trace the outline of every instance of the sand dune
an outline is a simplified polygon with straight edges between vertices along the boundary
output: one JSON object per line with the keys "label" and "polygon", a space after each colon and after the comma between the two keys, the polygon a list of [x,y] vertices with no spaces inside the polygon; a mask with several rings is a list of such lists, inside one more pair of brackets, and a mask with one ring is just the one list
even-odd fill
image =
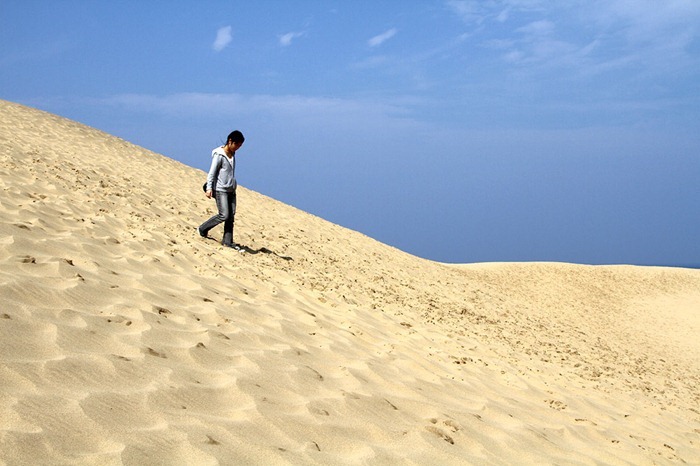
{"label": "sand dune", "polygon": [[449,265],[422,260],[241,187],[235,235],[251,251],[245,255],[220,247],[215,229],[212,240],[201,239],[194,230],[215,208],[200,192],[204,173],[106,134],[59,117],[0,100],[0,433],[0,464],[150,464],[700,464],[700,270],[544,263]]}

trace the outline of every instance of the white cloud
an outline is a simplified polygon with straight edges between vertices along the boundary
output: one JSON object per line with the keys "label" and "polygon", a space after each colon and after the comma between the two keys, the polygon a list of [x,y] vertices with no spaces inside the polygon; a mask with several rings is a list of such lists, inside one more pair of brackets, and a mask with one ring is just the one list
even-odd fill
{"label": "white cloud", "polygon": [[296,95],[255,95],[200,93],[181,93],[169,95],[125,94],[89,101],[93,105],[113,107],[122,111],[161,115],[170,118],[183,118],[187,120],[194,118],[228,118],[233,110],[238,117],[252,120],[258,118],[268,121],[279,118],[285,120],[289,125],[303,122],[316,125],[343,128],[360,124],[368,128],[412,124],[409,116],[412,103],[398,99],[348,99],[319,97]]}
{"label": "white cloud", "polygon": [[502,23],[510,19],[512,13],[518,13],[526,11],[538,11],[542,9],[543,0],[493,0],[489,1],[477,0],[447,0],[445,3],[446,7],[454,13],[464,22],[468,24],[472,24],[481,25],[488,20],[493,19],[500,23]]}
{"label": "white cloud", "polygon": [[472,0],[450,0],[446,2],[447,7],[455,13],[464,21],[468,23],[474,22],[479,24],[484,18],[484,12],[478,1]]}
{"label": "white cloud", "polygon": [[375,55],[366,58],[362,60],[350,63],[350,68],[358,70],[375,68],[383,65],[387,64],[388,60],[386,56],[380,55]]}
{"label": "white cloud", "polygon": [[297,38],[302,36],[305,35],[305,32],[292,32],[279,36],[279,44],[284,47],[291,45],[292,41]]}
{"label": "white cloud", "polygon": [[517,29],[517,31],[527,35],[536,36],[544,36],[551,35],[554,31],[554,25],[551,21],[545,20],[541,20],[539,21],[532,22],[524,26]]}
{"label": "white cloud", "polygon": [[396,35],[397,31],[396,27],[388,30],[383,33],[373,37],[367,42],[370,47],[375,47],[380,45],[389,39]]}
{"label": "white cloud", "polygon": [[470,27],[479,26],[472,34],[484,47],[502,51],[499,56],[510,65],[534,67],[532,71],[568,68],[577,73],[589,76],[598,72],[621,71],[625,68],[655,76],[674,73],[670,70],[688,70],[698,66],[692,50],[700,35],[700,1],[696,0],[592,0],[585,2],[548,2],[544,0],[444,0],[446,9]]}
{"label": "white cloud", "polygon": [[229,45],[232,39],[232,26],[224,26],[226,27],[219,28],[217,32],[216,38],[212,46],[215,51],[219,52]]}
{"label": "white cloud", "polygon": [[505,9],[499,13],[496,17],[496,20],[501,23],[502,23],[508,20],[510,12],[510,10],[509,9]]}
{"label": "white cloud", "polygon": [[691,40],[698,35],[698,23],[700,19],[700,3],[696,0],[671,0],[663,2],[655,2],[647,0],[614,0],[592,11],[588,14],[598,28],[606,32],[614,31],[633,47],[655,43],[673,41],[684,36]]}

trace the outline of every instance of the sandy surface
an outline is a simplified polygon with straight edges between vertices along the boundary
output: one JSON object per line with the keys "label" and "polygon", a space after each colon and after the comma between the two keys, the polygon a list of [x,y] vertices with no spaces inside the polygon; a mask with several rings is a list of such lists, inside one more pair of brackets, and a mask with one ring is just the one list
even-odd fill
{"label": "sandy surface", "polygon": [[199,237],[194,228],[214,212],[214,203],[201,194],[204,173],[106,134],[58,117],[0,100],[0,465],[46,464],[495,464],[700,464],[700,270],[542,263],[450,265],[422,260],[254,192],[240,188],[235,240],[250,248],[246,255],[220,247],[220,226],[208,241]]}

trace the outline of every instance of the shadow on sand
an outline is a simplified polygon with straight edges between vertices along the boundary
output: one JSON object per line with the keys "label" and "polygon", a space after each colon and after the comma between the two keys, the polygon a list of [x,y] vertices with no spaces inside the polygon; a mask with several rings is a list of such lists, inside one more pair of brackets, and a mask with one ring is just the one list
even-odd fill
{"label": "shadow on sand", "polygon": [[247,253],[252,254],[261,254],[259,253],[270,254],[276,256],[284,260],[289,261],[293,261],[293,257],[285,256],[280,255],[273,251],[265,247],[257,249],[253,249],[247,246],[240,244],[241,248]]}
{"label": "shadow on sand", "polygon": [[[245,245],[239,244],[239,245],[243,250],[243,252],[255,255],[260,253],[273,255],[287,261],[293,261],[293,258],[289,256],[284,256],[280,255],[273,251],[265,247],[262,247],[258,249],[253,249]],[[201,239],[218,242],[214,237],[206,236]]]}

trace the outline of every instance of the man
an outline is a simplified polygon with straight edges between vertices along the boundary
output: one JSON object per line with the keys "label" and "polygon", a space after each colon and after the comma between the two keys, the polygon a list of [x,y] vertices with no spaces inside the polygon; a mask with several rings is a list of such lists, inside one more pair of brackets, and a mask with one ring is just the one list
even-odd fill
{"label": "man", "polygon": [[224,146],[215,148],[212,152],[212,163],[208,174],[205,192],[207,198],[215,197],[218,212],[198,227],[199,234],[203,237],[207,237],[210,230],[221,223],[224,222],[224,232],[222,242],[222,246],[233,248],[239,251],[243,251],[242,247],[233,242],[233,235],[234,219],[236,208],[236,189],[237,185],[235,177],[235,155],[237,150],[241,148],[245,139],[242,133],[237,130],[230,133]]}

